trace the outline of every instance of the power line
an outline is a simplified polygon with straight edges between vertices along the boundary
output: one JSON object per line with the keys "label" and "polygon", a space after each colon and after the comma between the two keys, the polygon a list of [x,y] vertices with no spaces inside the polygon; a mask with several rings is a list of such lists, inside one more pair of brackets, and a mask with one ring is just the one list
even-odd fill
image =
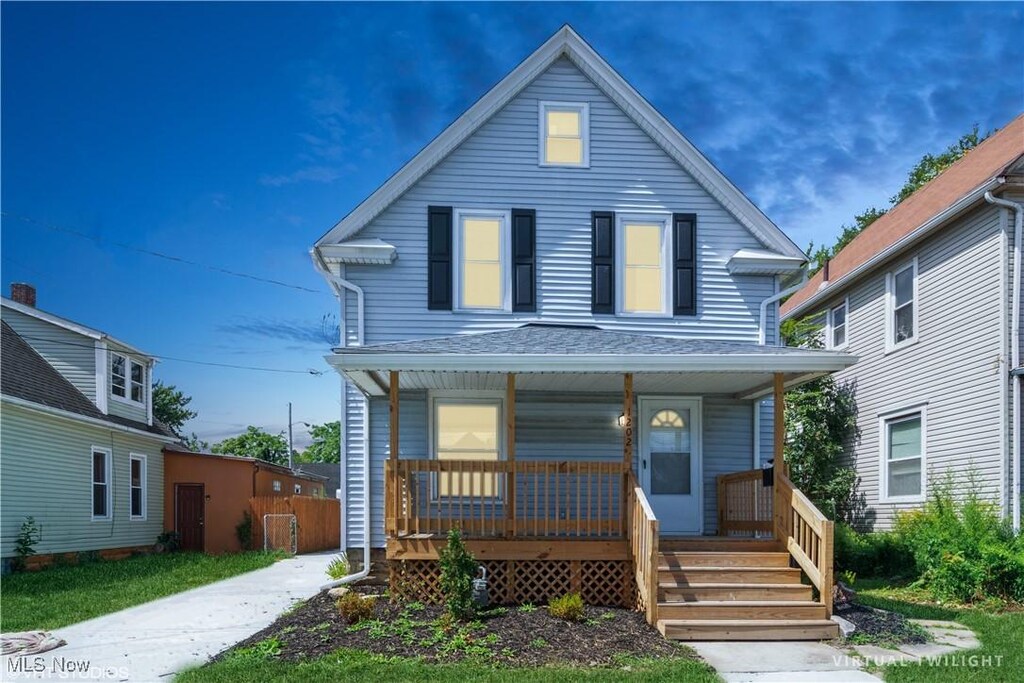
{"label": "power line", "polygon": [[[293,374],[307,374],[315,376],[324,376],[325,371],[310,368],[303,370],[240,365],[197,360],[156,354],[144,354],[156,359],[164,361],[180,362],[207,366],[254,371]],[[41,341],[60,345],[83,348],[94,349],[94,345],[81,344],[44,337],[39,337],[27,335],[20,335],[23,339]]]}
{"label": "power line", "polygon": [[168,254],[121,242],[108,240],[77,230],[37,220],[26,216],[4,212],[0,212],[0,217],[13,219],[49,230],[78,237],[84,239],[92,241],[99,245],[109,245],[186,265],[191,265],[223,274],[309,293],[324,294],[322,290],[314,289],[277,280],[228,269],[213,265],[190,260],[179,256]]}

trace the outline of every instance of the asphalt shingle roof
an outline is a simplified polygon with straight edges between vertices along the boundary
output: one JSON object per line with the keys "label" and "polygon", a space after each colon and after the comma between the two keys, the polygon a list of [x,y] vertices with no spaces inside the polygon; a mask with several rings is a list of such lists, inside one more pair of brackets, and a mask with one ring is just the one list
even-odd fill
{"label": "asphalt shingle roof", "polygon": [[103,413],[77,388],[33,349],[29,343],[4,321],[0,322],[0,393],[44,406],[163,436],[175,436],[168,428],[155,420],[153,425]]}
{"label": "asphalt shingle roof", "polygon": [[[393,342],[342,349],[347,354],[396,353],[423,354],[463,354],[620,355],[739,355],[760,354],[773,356],[810,353],[807,349],[801,349],[737,342],[684,339],[610,331],[591,326],[554,325],[533,323],[512,329],[418,340]],[[830,356],[833,352],[817,352]]]}

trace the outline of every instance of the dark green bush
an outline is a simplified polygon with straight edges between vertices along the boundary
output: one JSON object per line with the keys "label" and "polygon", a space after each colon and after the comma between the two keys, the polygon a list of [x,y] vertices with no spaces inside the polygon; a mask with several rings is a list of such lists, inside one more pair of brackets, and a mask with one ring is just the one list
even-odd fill
{"label": "dark green bush", "polygon": [[250,550],[252,542],[253,520],[251,513],[247,510],[243,512],[242,521],[235,527],[236,535],[242,550]]}
{"label": "dark green bush", "polygon": [[441,590],[445,598],[445,606],[448,613],[455,619],[467,619],[473,616],[475,607],[472,597],[472,582],[478,571],[478,564],[465,546],[459,528],[454,528],[449,531],[447,545],[439,552],[440,578]]}
{"label": "dark green bush", "polygon": [[834,544],[835,552],[835,563],[837,571],[849,571],[863,578],[878,577],[895,578],[916,576],[914,569],[914,559],[906,545],[899,536],[891,532],[877,532],[860,534],[844,523],[836,523],[835,528]]}

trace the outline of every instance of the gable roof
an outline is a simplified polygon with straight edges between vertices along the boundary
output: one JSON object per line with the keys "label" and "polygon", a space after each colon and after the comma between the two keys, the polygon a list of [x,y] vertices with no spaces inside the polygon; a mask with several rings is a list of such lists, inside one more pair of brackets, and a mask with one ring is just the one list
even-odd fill
{"label": "gable roof", "polygon": [[832,296],[874,265],[888,258],[931,230],[939,227],[983,198],[985,192],[998,187],[1000,178],[1024,155],[1024,114],[1020,114],[1002,129],[984,141],[865,229],[829,261],[829,282],[824,281],[824,270],[818,272],[781,307],[782,317],[787,318],[812,312],[815,305]]}
{"label": "gable roof", "polygon": [[62,317],[12,300],[5,297],[0,297],[0,306],[10,309],[94,340],[104,341],[114,344],[127,352],[143,357],[152,359],[153,357],[140,350],[101,331],[85,326]]}
{"label": "gable roof", "polygon": [[698,182],[710,194],[768,247],[782,254],[805,259],[803,252],[663,116],[582,39],[569,25],[565,25],[465,112],[320,239],[314,247],[342,242],[362,229],[414,184],[435,167],[553,63],[564,55]]}
{"label": "gable roof", "polygon": [[77,388],[39,354],[5,321],[0,321],[0,359],[2,363],[0,374],[0,394],[25,402],[86,418],[149,433],[155,436],[176,438],[168,428],[155,420],[153,425],[103,413]]}

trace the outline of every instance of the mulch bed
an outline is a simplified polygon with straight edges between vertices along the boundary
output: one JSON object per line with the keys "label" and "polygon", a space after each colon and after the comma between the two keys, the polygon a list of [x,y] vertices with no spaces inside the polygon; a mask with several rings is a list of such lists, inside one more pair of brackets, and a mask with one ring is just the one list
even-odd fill
{"label": "mulch bed", "polygon": [[[372,619],[351,626],[342,619],[333,599],[322,592],[291,612],[282,616],[272,625],[219,655],[220,659],[239,649],[250,647],[272,638],[279,644],[278,659],[289,661],[317,658],[341,648],[357,649],[384,655],[418,658],[427,663],[453,662],[464,660],[484,661],[505,666],[542,666],[555,664],[573,666],[621,666],[627,658],[694,657],[689,650],[666,640],[637,613],[629,610],[587,606],[585,620],[573,622],[551,617],[543,605],[529,612],[514,606],[489,610],[472,623],[456,623],[445,630],[437,624],[443,613],[442,607],[415,603],[391,604],[385,596],[378,599]],[[365,594],[381,590],[359,586],[354,589]]]}
{"label": "mulch bed", "polygon": [[854,639],[866,642],[876,642],[896,644],[919,644],[927,642],[927,638],[922,628],[908,620],[905,615],[855,604],[848,609],[836,612],[837,615],[855,624],[856,630],[853,635]]}

